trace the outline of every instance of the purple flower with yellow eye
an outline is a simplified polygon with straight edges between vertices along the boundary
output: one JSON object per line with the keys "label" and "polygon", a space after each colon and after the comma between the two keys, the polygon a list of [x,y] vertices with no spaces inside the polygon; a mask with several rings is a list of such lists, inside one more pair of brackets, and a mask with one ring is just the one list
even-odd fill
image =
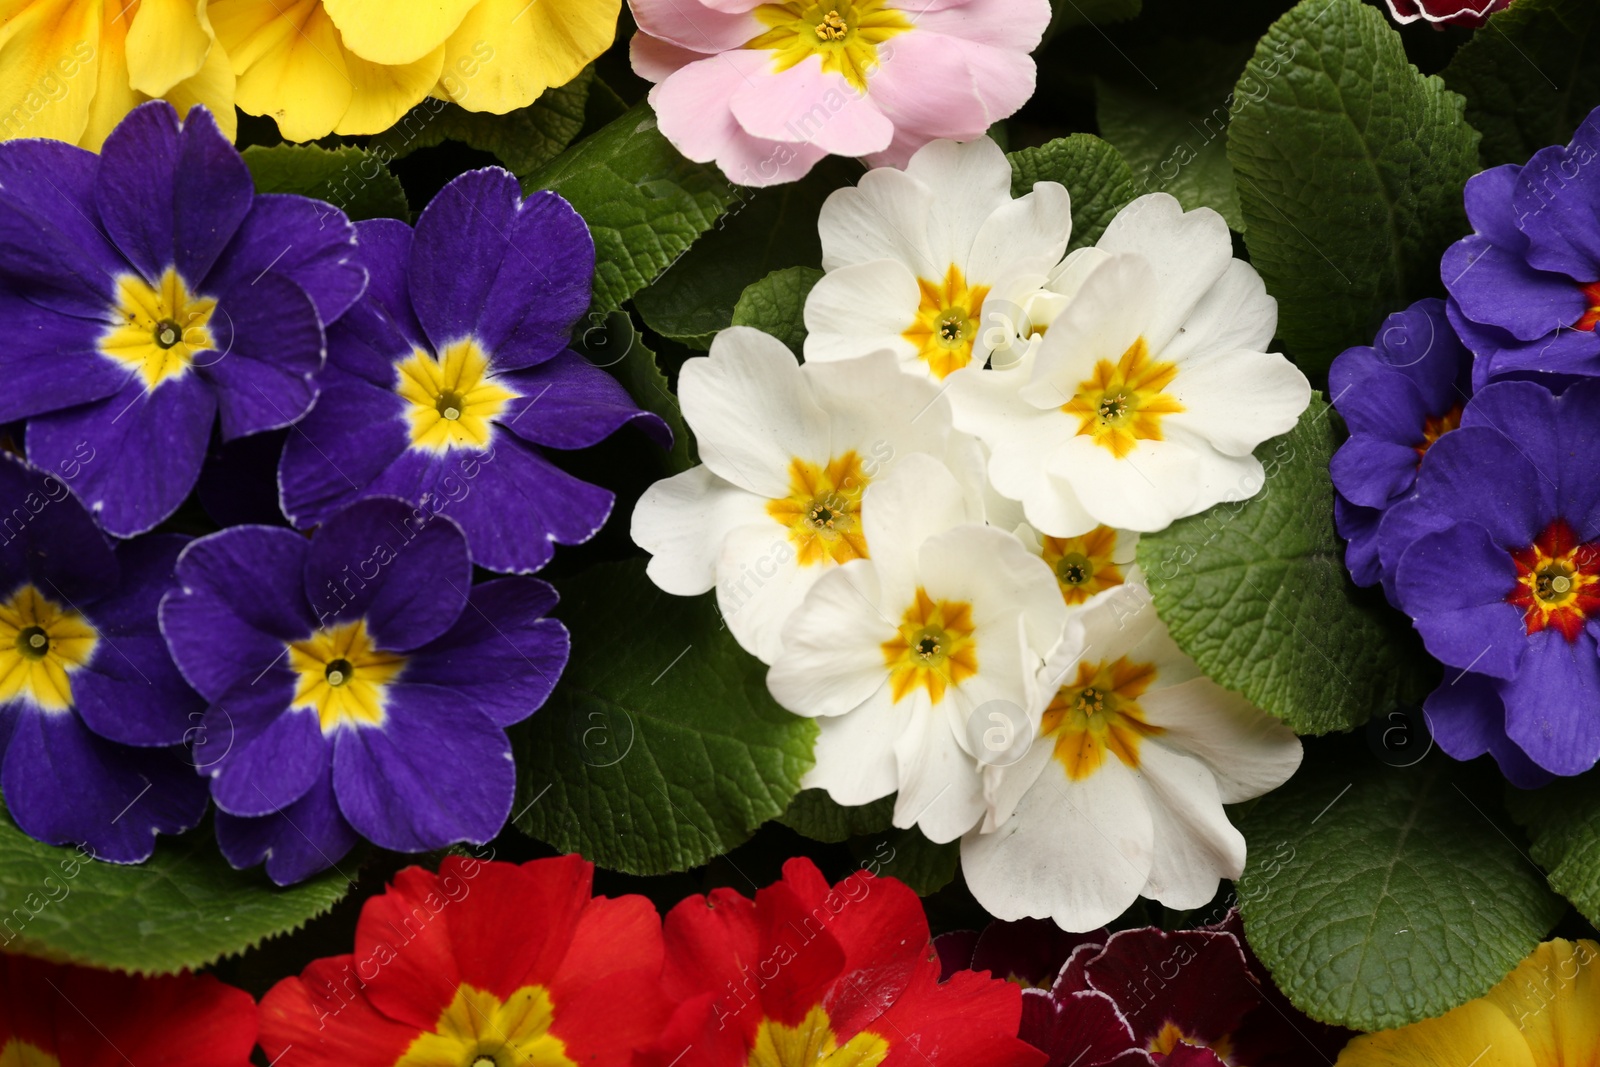
{"label": "purple flower with yellow eye", "polygon": [[1396,562],[1396,604],[1410,615],[1428,650],[1451,670],[1425,705],[1432,734],[1446,752],[1466,759],[1490,751],[1512,780],[1536,784],[1540,768],[1555,775],[1581,774],[1600,760],[1600,473],[1600,380],[1584,380],[1555,395],[1538,382],[1500,381],[1483,386],[1465,407],[1460,426],[1433,446],[1417,477],[1415,496],[1390,508],[1378,530],[1382,556]]}
{"label": "purple flower with yellow eye", "polygon": [[202,723],[210,748],[202,767],[219,810],[217,833],[223,852],[237,868],[265,861],[268,875],[283,885],[334,865],[362,836],[387,849],[418,852],[460,842],[485,843],[501,830],[512,806],[514,769],[505,727],[530,715],[545,701],[568,658],[568,635],[562,624],[545,616],[558,599],[551,585],[530,577],[503,578],[474,586],[466,536],[454,521],[392,498],[368,498],[327,519],[310,538],[281,527],[240,525],[194,541],[176,564],[179,586],[161,604],[161,628],[181,671],[210,704]]}
{"label": "purple flower with yellow eye", "polygon": [[1600,112],[1598,108],[1581,124],[1568,145],[1543,148],[1521,166],[1510,164],[1492,168],[1467,181],[1464,206],[1476,233],[1453,244],[1442,257],[1441,276],[1450,294],[1450,316],[1464,342],[1478,355],[1473,382],[1479,385],[1496,378],[1543,373],[1565,376],[1600,376],[1600,219],[1596,209],[1600,202]]}
{"label": "purple flower with yellow eye", "polygon": [[1383,513],[1413,492],[1418,470],[1432,443],[1459,425],[1463,408],[1471,392],[1472,355],[1461,344],[1448,321],[1443,300],[1426,299],[1388,317],[1371,346],[1351,347],[1334,360],[1328,375],[1334,405],[1349,426],[1350,436],[1332,457],[1331,474],[1338,496],[1335,518],[1338,531],[1348,542],[1346,563],[1358,585],[1373,585],[1382,577],[1392,597],[1392,572],[1384,574],[1378,554],[1378,525]]}
{"label": "purple flower with yellow eye", "polygon": [[447,512],[466,532],[475,564],[503,572],[531,573],[550,561],[554,543],[581,543],[597,532],[612,510],[613,494],[559,470],[540,450],[588,448],[633,419],[664,445],[672,438],[661,419],[639,409],[616,380],[569,349],[571,330],[590,303],[595,251],[585,223],[561,197],[543,191],[525,199],[513,175],[492,167],[464,174],[447,185],[422,212],[415,229],[389,219],[358,223],[358,257],[372,279],[365,296],[329,332],[329,357],[316,407],[291,433],[279,468],[283,508],[297,528],[316,526],[355,498],[377,495],[403,498],[433,513]]}
{"label": "purple flower with yellow eye", "polygon": [[107,139],[100,156],[53,140],[18,140],[0,144],[0,308],[11,327],[0,353],[0,423],[27,417],[26,449],[32,463],[57,473],[93,454],[72,485],[108,532],[124,537],[148,530],[172,514],[194,486],[216,421],[225,441],[292,423],[315,399],[314,379],[323,362],[323,328],[362,293],[365,274],[352,261],[352,230],[342,214],[309,198],[281,195],[257,196],[247,166],[208,112],[197,106],[181,124],[172,105],[155,100],[133,110]]}
{"label": "purple flower with yellow eye", "polygon": [[206,807],[206,792],[193,771],[185,742],[194,739],[204,704],[186,685],[170,658],[157,626],[157,605],[172,583],[173,564],[187,539],[168,535],[147,536],[112,546],[64,482],[0,450],[0,718],[0,784],[9,815],[25,833],[48,844],[86,844],[99,858],[122,863],[141,862],[152,854],[157,833],[177,833],[197,825]]}

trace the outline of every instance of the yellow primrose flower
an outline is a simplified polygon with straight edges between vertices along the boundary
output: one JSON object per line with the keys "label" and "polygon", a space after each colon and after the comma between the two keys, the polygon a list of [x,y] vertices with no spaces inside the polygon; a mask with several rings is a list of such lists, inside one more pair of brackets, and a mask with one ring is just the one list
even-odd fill
{"label": "yellow primrose flower", "polygon": [[97,150],[114,127],[131,109],[153,98],[166,98],[183,115],[195,104],[206,104],[230,139],[235,134],[234,73],[208,22],[205,0],[0,0],[0,140],[22,137],[53,138]]}
{"label": "yellow primrose flower", "polygon": [[1336,1067],[1535,1067],[1574,1067],[1594,1063],[1600,1041],[1600,946],[1589,940],[1574,942],[1559,939],[1544,943],[1486,995],[1438,1017],[1393,1030],[1355,1038],[1341,1054]]}
{"label": "yellow primrose flower", "polygon": [[503,113],[531,104],[545,89],[565,84],[613,43],[622,0],[409,0],[401,16],[389,0],[210,0],[209,14],[238,78],[237,104],[248,113],[274,117],[284,138],[301,142],[334,133],[351,135],[383,132],[429,95],[453,101],[470,110]]}

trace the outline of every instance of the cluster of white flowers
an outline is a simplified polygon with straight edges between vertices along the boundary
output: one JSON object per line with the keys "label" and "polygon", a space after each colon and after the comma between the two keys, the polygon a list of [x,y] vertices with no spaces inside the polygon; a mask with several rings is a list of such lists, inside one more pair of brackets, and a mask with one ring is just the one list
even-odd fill
{"label": "cluster of white flowers", "polygon": [[1234,259],[1226,223],[1209,209],[1186,212],[1166,194],[1145,195],[1122,210],[1095,245],[1067,253],[1072,223],[1067,189],[1046,181],[1013,200],[1009,161],[989,140],[930,143],[902,170],[878,168],[828,200],[820,220],[826,274],[807,298],[805,364],[766,333],[733,327],[681,370],[680,399],[704,464],[653,486],[635,509],[632,531],[660,588],[686,596],[713,590],[732,635],[769,666],[768,686],[780,705],[820,721],[815,766],[804,781],[849,806],[896,794],[894,822],[942,843],[960,838],[966,880],[981,904],[999,918],[1051,917],[1067,930],[1094,930],[1144,895],[1176,909],[1202,906],[1244,866],[1245,843],[1222,807],[1280,786],[1300,764],[1300,743],[1283,724],[1206,678],[1166,633],[1133,561],[1137,537],[1262,485],[1255,446],[1290,429],[1310,400],[1308,380],[1281,355],[1264,352],[1276,329],[1276,305],[1251,266]]}

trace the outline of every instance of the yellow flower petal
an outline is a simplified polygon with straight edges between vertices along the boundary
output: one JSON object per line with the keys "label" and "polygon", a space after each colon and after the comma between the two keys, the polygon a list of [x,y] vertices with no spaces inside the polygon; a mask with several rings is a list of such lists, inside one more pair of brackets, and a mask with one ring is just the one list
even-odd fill
{"label": "yellow flower petal", "polygon": [[203,65],[197,73],[181,82],[165,94],[165,98],[174,105],[181,116],[187,116],[189,109],[198,104],[206,106],[215,118],[221,133],[231,141],[237,137],[237,116],[234,105],[236,79],[226,51],[217,43],[210,50]]}
{"label": "yellow flower petal", "polygon": [[371,62],[390,66],[413,64],[428,57],[443,44],[460,25],[477,0],[407,0],[403,16],[398,17],[393,0],[323,0],[325,9],[341,33],[345,47],[353,54]]}
{"label": "yellow flower petal", "polygon": [[43,137],[78,143],[88,123],[98,77],[102,7],[100,0],[0,0],[0,138]]}
{"label": "yellow flower petal", "polygon": [[1571,942],[1557,939],[1542,944],[1483,999],[1501,1010],[1521,1031],[1533,1051],[1534,1062],[1542,1066],[1592,1064],[1600,1054],[1600,965],[1600,947],[1590,940]]}
{"label": "yellow flower petal", "polygon": [[205,0],[141,0],[126,35],[126,59],[132,88],[151,97],[161,97],[175,86],[200,72],[206,60],[213,41],[209,25],[205,20]]}
{"label": "yellow flower petal", "polygon": [[1585,1062],[1581,1061],[1536,1060],[1523,1033],[1505,1013],[1485,1000],[1473,1000],[1444,1015],[1397,1029],[1355,1038],[1340,1054],[1336,1067],[1468,1067],[1555,1067],[1560,1062]]}
{"label": "yellow flower petal", "polygon": [[214,0],[208,10],[219,41],[223,44],[238,77],[237,104],[248,113],[274,117],[284,138],[294,141],[312,140],[331,133],[345,115],[355,94],[355,85],[347,70],[344,50],[338,31],[317,0]]}
{"label": "yellow flower petal", "polygon": [[78,142],[83,147],[98,151],[106,138],[126,114],[148,98],[131,89],[125,51],[125,41],[130,20],[125,13],[119,18],[120,9],[114,0],[107,0],[99,42],[99,58],[90,109]]}
{"label": "yellow flower petal", "polygon": [[354,93],[347,111],[336,127],[334,132],[345,135],[374,134],[389,129],[414,106],[421,102],[438,82],[443,68],[445,49],[442,44],[416,62],[400,65],[383,65],[369,62],[350,51],[344,57],[346,72],[354,84]]}
{"label": "yellow flower petal", "polygon": [[531,104],[545,89],[566,84],[613,43],[622,0],[480,0],[449,40],[441,83],[444,93],[469,110],[502,114]]}

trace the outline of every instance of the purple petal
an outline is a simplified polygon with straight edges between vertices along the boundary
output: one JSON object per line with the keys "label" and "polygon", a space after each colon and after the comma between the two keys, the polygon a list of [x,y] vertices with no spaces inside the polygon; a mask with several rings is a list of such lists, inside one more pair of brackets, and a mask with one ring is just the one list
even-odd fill
{"label": "purple petal", "polygon": [[305,590],[322,626],[364,617],[379,648],[410,652],[447,632],[466,607],[473,569],[465,535],[453,521],[423,512],[395,498],[368,498],[353,504],[328,520],[313,537],[305,569]]}
{"label": "purple petal", "polygon": [[1415,448],[1368,434],[1353,434],[1334,454],[1329,469],[1336,489],[1352,502],[1361,506],[1382,509],[1409,494],[1414,485],[1420,457]]}
{"label": "purple petal", "polygon": [[218,351],[203,353],[196,364],[200,374],[216,387],[224,440],[287,426],[303,416],[316,398],[316,377],[325,362],[324,336],[315,306],[304,290],[278,273],[266,273],[251,284],[237,287],[221,296],[213,322],[222,322],[217,335]]}
{"label": "purple petal", "polygon": [[1382,513],[1378,528],[1377,541],[1380,566],[1379,570],[1386,597],[1391,604],[1398,605],[1395,581],[1400,559],[1410,545],[1427,533],[1449,528],[1455,522],[1450,517],[1428,507],[1424,502],[1414,496],[1394,505]]}
{"label": "purple petal", "polygon": [[290,885],[337,865],[360,840],[341,814],[332,788],[331,763],[305,795],[277,814],[257,819],[242,819],[219,811],[214,822],[221,852],[236,869],[244,869],[265,861],[267,874],[277,885]]}
{"label": "purple petal", "polygon": [[105,323],[114,292],[113,277],[130,269],[96,224],[93,187],[99,160],[94,154],[70,145],[48,140],[12,140],[0,145],[0,274],[8,291],[55,313]]}
{"label": "purple petal", "polygon": [[447,635],[413,655],[407,667],[405,682],[436,687],[484,714],[501,727],[523,720],[544,704],[569,659],[570,637],[562,623],[545,617],[558,599],[553,587],[535,578],[513,577],[486,582],[473,588],[467,609]]}
{"label": "purple petal", "polygon": [[1047,1017],[1037,1011],[1025,1011],[1022,1039],[1049,1054],[1049,1063],[1053,1065],[1101,1065],[1110,1062],[1123,1051],[1135,1048],[1132,1030],[1121,1012],[1109,996],[1092,990],[1051,997],[1048,1002],[1054,1010]]}
{"label": "purple petal", "polygon": [[252,285],[268,271],[285,277],[305,291],[312,300],[324,325],[333,322],[358,300],[366,287],[366,271],[357,260],[353,228],[343,213],[322,202],[296,195],[270,194],[256,196],[249,213],[207,281],[213,291],[225,292]]}
{"label": "purple petal", "polygon": [[405,223],[390,219],[376,219],[355,223],[357,260],[368,273],[368,285],[363,297],[329,333],[329,361],[388,389],[395,383],[394,362],[418,348],[426,346],[426,336],[413,311],[409,289],[409,265],[414,232]]}
{"label": "purple petal", "polygon": [[200,722],[206,703],[185,682],[172,660],[158,625],[158,606],[164,594],[175,586],[174,565],[188,538],[175,535],[152,535],[121,543],[117,549],[123,580],[117,592],[85,608],[101,639],[90,662],[72,678],[73,704],[89,729],[112,741],[140,747],[176,746],[187,742]]}
{"label": "purple petal", "polygon": [[0,396],[0,423],[56,411],[112,396],[130,380],[131,371],[100,353],[97,343],[107,327],[100,322],[64,315],[40,307],[9,292],[0,292],[0,315],[8,324],[7,344],[0,347],[0,380],[7,384]]}
{"label": "purple petal", "polygon": [[453,452],[440,455],[409,449],[371,487],[368,492],[395,495],[455,519],[467,533],[474,563],[489,569],[509,573],[528,573],[540,569],[553,555],[552,543],[575,544],[588,540],[603,526],[615,499],[609,491],[582,481],[557,468],[530,445],[507,433],[495,432],[489,451],[482,453]]}
{"label": "purple petal", "polygon": [[1351,503],[1341,495],[1336,494],[1334,512],[1336,528],[1339,535],[1347,541],[1345,560],[1347,568],[1356,584],[1363,587],[1374,585],[1381,579],[1381,569],[1378,548],[1378,530],[1383,513],[1377,509],[1360,507]]}
{"label": "purple petal", "polygon": [[175,109],[164,101],[152,101],[135,108],[108,137],[102,149],[94,194],[100,217],[111,240],[147,278],[158,278],[171,265],[195,288],[200,286],[250,210],[255,188],[249,170],[207,110],[193,108],[181,126]]}
{"label": "purple petal", "polygon": [[303,528],[325,522],[343,506],[360,497],[408,448],[411,440],[403,414],[405,402],[390,389],[379,387],[330,365],[319,378],[321,390],[316,404],[306,418],[290,430],[278,471],[283,507],[292,522]]}
{"label": "purple petal", "polygon": [[34,419],[27,425],[26,442],[29,459],[39,466],[55,469],[83,455],[86,448],[94,457],[72,483],[73,490],[95,514],[104,529],[122,538],[148,531],[172,515],[194,487],[205,454],[217,405],[211,390],[192,370],[149,391],[137,377],[110,399]]}
{"label": "purple petal", "polygon": [[1446,678],[1424,701],[1424,711],[1429,732],[1442,751],[1456,760],[1469,760],[1488,753],[1495,740],[1505,738],[1505,716],[1504,707],[1492,679],[1480,674],[1447,672]]}
{"label": "purple petal", "polygon": [[594,366],[569,349],[533,368],[499,375],[498,380],[521,395],[510,403],[498,419],[506,428],[533,443],[560,449],[579,449],[598,443],[632,420],[663,448],[672,447],[672,432],[660,417],[639,408],[619,382],[606,372]]}
{"label": "purple petal", "polygon": [[0,584],[9,592],[26,579],[39,584],[43,592],[75,603],[91,600],[114,590],[120,581],[120,568],[112,547],[83,506],[69,490],[67,481],[33,466],[13,454],[0,449],[0,501],[4,501],[4,511],[0,513]]}
{"label": "purple petal", "polygon": [[[1460,520],[1473,521],[1487,529],[1500,546],[1517,549],[1531,543],[1557,513],[1556,482],[1557,467],[1533,448],[1517,429],[1501,430],[1472,424],[1444,435],[1428,451],[1417,476],[1418,495],[1429,507]],[[1475,406],[1485,394],[1479,393],[1469,407]]]}
{"label": "purple petal", "polygon": [[1528,239],[1517,226],[1513,203],[1521,167],[1512,163],[1485,170],[1467,181],[1464,192],[1465,207],[1470,221],[1477,233],[1518,255],[1525,254]]}
{"label": "purple petal", "polygon": [[333,767],[334,786],[342,812],[357,832],[382,847],[400,851],[422,851],[460,842],[486,843],[501,830],[510,812],[515,782],[510,744],[503,730],[483,715],[452,709],[446,715],[433,703],[431,690],[398,682],[391,686],[387,720],[381,728],[347,727],[336,734]]}
{"label": "purple petal", "polygon": [[1600,655],[1594,637],[1586,630],[1580,632],[1577,640],[1569,642],[1559,632],[1551,629],[1527,637],[1528,647],[1521,671],[1498,687],[1505,706],[1507,736],[1539,766],[1557,775],[1576,775],[1590,769],[1600,757],[1600,718],[1594,711],[1600,704]]}
{"label": "purple petal", "polygon": [[590,302],[595,250],[585,223],[568,203],[552,192],[535,193],[524,202],[517,179],[501,168],[489,168],[460,175],[437,194],[418,218],[410,270],[410,294],[416,313],[436,350],[468,336],[476,336],[498,369],[523,368],[548,360],[566,348],[571,330]]}
{"label": "purple petal", "polygon": [[100,859],[118,863],[139,863],[151,857],[158,833],[180,833],[197,825],[206,809],[204,781],[193,774],[176,750],[130,748],[99,738],[72,713],[21,712],[6,749],[0,780],[9,814],[26,834],[51,845],[87,844]]}
{"label": "purple petal", "polygon": [[259,817],[277,812],[305,794],[329,766],[331,746],[322,733],[317,714],[308,710],[289,710],[297,679],[292,671],[277,666],[255,681],[242,680],[207,710],[204,729],[207,741],[203,771],[211,777],[211,794],[220,810],[242,817]]}
{"label": "purple petal", "polygon": [[1583,460],[1600,454],[1600,380],[1589,380],[1572,385],[1558,398],[1540,383],[1516,381],[1494,382],[1479,392],[1463,414],[1463,427],[1482,427],[1503,434],[1537,472],[1542,486],[1554,485],[1557,505],[1551,517],[1559,513],[1581,531],[1583,541],[1600,534],[1600,530],[1583,519],[1600,509],[1600,477],[1594,464]]}
{"label": "purple petal", "polygon": [[1408,548],[1400,560],[1396,586],[1401,609],[1410,614],[1430,653],[1448,665],[1501,678],[1515,677],[1526,646],[1526,634],[1520,611],[1504,599],[1516,586],[1516,569],[1511,557],[1492,540],[1487,530],[1473,522],[1463,522],[1443,531],[1426,534]]}
{"label": "purple petal", "polygon": [[246,526],[231,528],[192,542],[179,557],[176,574],[181,587],[164,598],[160,610],[161,630],[184,677],[207,699],[216,702],[239,680],[248,681],[283,659],[286,644],[309,636],[315,630],[315,618],[303,595],[303,573],[309,544],[303,536],[282,528]]}
{"label": "purple petal", "polygon": [[1520,172],[1513,199],[1517,225],[1528,238],[1527,259],[1535,268],[1564,273],[1580,284],[1600,280],[1600,185],[1585,170],[1600,149],[1600,122],[1591,114],[1575,133],[1571,146],[1552,146],[1536,152]]}
{"label": "purple petal", "polygon": [[1535,340],[1576,323],[1588,308],[1580,288],[1563,275],[1532,269],[1522,257],[1475,235],[1458,241],[1444,253],[1440,270],[1450,293],[1466,315],[1476,322],[1496,325],[1521,340]]}

